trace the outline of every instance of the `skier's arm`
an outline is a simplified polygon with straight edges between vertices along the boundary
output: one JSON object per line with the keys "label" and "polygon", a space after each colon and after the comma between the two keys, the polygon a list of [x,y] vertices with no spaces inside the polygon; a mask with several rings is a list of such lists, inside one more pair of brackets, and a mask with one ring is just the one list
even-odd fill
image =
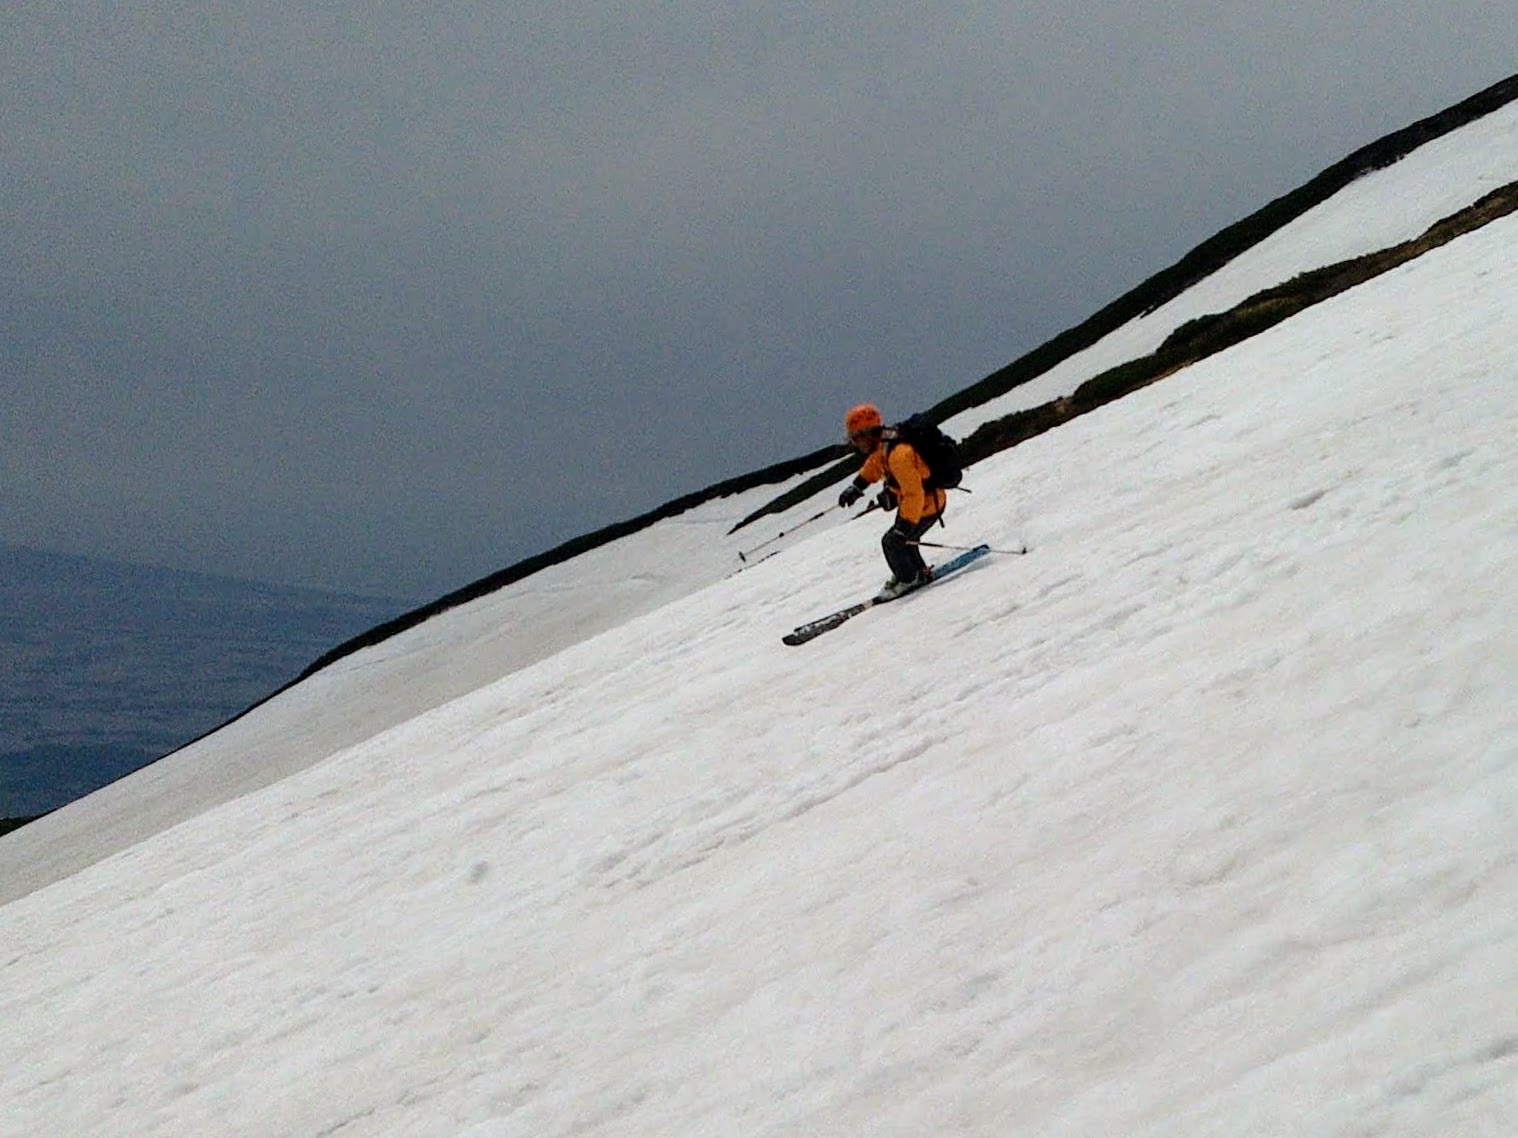
{"label": "skier's arm", "polygon": [[840,508],[849,508],[860,500],[869,484],[860,477],[856,476],[840,494],[838,504]]}
{"label": "skier's arm", "polygon": [[839,506],[846,508],[851,506],[861,498],[870,484],[883,478],[885,473],[880,451],[877,451],[868,456],[857,475],[840,495]]}

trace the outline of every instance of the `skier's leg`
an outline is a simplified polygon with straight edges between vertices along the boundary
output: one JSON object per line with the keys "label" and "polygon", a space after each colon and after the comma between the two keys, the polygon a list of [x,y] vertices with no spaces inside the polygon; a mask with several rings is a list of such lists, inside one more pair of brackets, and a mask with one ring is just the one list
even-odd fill
{"label": "skier's leg", "polygon": [[882,549],[893,576],[899,581],[906,582],[916,580],[926,574],[927,566],[916,543],[936,521],[936,515],[922,519],[916,523],[908,523],[900,519],[882,538]]}

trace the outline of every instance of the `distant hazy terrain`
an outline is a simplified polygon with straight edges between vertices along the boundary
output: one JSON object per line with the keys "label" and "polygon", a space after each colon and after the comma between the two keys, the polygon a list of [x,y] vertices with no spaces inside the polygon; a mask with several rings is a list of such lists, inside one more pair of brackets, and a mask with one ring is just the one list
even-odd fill
{"label": "distant hazy terrain", "polygon": [[0,819],[45,813],[128,773],[213,728],[288,681],[326,649],[411,607],[411,600],[344,595],[92,560],[0,544]]}

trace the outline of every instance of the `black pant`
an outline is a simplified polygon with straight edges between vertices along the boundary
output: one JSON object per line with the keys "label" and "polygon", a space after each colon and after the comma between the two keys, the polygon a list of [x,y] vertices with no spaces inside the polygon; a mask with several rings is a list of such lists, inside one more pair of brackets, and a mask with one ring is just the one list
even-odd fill
{"label": "black pant", "polygon": [[926,572],[926,564],[917,545],[907,543],[918,541],[939,520],[937,514],[923,518],[914,524],[898,517],[896,524],[882,537],[882,548],[889,567],[895,578],[900,581],[914,580]]}

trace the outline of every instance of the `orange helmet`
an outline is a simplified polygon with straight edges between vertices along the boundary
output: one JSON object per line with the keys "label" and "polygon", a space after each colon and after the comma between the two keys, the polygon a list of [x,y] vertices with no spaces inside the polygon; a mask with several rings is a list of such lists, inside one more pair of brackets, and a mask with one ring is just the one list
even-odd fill
{"label": "orange helmet", "polygon": [[844,420],[845,431],[847,435],[852,436],[863,431],[883,427],[883,420],[880,410],[872,404],[860,404],[850,409],[846,414]]}

